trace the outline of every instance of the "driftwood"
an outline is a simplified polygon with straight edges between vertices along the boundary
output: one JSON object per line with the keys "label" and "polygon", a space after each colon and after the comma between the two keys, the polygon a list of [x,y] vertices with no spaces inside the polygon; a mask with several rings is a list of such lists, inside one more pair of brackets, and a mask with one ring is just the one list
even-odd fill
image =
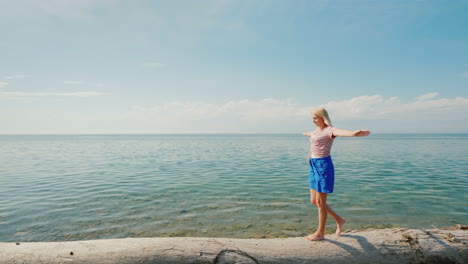
{"label": "driftwood", "polygon": [[327,235],[325,240],[317,242],[311,242],[301,237],[270,239],[191,238],[134,238],[101,240],[58,242],[0,243],[0,263],[147,263],[292,263],[379,263],[450,264],[468,264],[468,232],[461,228],[443,229],[408,229],[402,228],[353,231],[338,236],[334,235]]}

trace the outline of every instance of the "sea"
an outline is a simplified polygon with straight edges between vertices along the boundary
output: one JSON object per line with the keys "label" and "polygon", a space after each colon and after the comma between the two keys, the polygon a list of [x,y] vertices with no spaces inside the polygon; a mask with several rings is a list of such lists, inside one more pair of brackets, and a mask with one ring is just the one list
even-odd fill
{"label": "sea", "polygon": [[[0,135],[0,242],[67,241],[135,237],[201,237],[266,238],[303,236],[316,230],[318,222],[317,210],[310,202],[307,155],[309,148],[309,139],[299,134],[277,134],[185,135]],[[373,134],[362,138],[336,138],[331,152],[336,172],[334,193],[328,195],[328,204],[347,221],[343,229],[389,228],[394,227],[417,228],[439,228],[468,223],[468,134]],[[335,225],[333,219],[329,217],[326,232],[333,232]]]}

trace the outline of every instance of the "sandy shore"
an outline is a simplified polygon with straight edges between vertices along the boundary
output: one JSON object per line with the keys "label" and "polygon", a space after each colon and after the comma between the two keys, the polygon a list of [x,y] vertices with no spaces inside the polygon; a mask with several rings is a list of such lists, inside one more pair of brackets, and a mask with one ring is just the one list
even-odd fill
{"label": "sandy shore", "polygon": [[392,229],[376,229],[360,231],[351,231],[340,236],[332,235],[327,235],[325,240],[318,242],[311,242],[301,237],[279,239],[240,239],[218,238],[136,238],[59,242],[7,243],[0,243],[0,263],[135,263],[293,263],[383,263],[468,264],[468,231],[460,228],[455,228],[447,230],[433,229],[416,229],[394,228]]}

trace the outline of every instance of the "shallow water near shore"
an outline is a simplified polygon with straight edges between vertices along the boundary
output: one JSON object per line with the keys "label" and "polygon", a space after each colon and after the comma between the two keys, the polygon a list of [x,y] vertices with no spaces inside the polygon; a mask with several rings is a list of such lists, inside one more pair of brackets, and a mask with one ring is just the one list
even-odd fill
{"label": "shallow water near shore", "polygon": [[[52,241],[136,237],[173,236],[230,237],[240,238],[301,236],[315,230],[318,221],[316,210],[309,202],[307,153],[309,145],[308,138],[300,135],[39,135],[1,135],[0,143],[0,241]],[[401,226],[415,228],[428,228],[466,224],[468,217],[468,201],[466,193],[468,188],[468,134],[378,134],[363,138],[337,138],[332,153],[336,171],[335,193],[329,195],[329,203],[337,212],[348,220],[345,229]],[[330,232],[335,228],[331,217],[328,222]]]}

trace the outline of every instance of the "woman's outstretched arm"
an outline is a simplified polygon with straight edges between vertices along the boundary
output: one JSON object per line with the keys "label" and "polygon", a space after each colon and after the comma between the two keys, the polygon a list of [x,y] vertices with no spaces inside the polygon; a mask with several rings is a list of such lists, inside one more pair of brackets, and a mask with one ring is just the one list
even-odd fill
{"label": "woman's outstretched arm", "polygon": [[306,136],[310,137],[312,134],[312,132],[303,132],[305,133],[301,133],[305,136]]}
{"label": "woman's outstretched arm", "polygon": [[339,129],[335,129],[333,132],[333,136],[338,137],[359,137],[368,136],[371,132],[368,130],[362,130],[352,131]]}

